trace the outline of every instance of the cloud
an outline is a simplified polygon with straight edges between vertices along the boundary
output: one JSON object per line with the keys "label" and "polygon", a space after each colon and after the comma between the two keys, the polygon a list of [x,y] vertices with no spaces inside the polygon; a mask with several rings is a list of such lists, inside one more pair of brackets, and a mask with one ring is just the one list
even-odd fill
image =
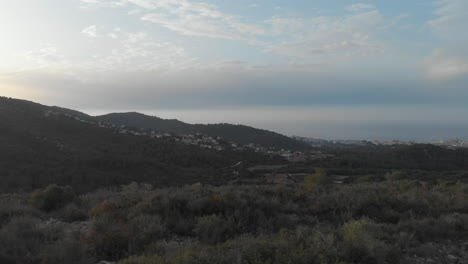
{"label": "cloud", "polygon": [[257,25],[240,22],[238,18],[230,14],[225,13],[219,10],[216,6],[201,2],[196,2],[184,0],[128,0],[128,2],[150,11],[156,11],[142,16],[142,20],[158,24],[166,28],[184,35],[193,36],[200,36],[212,38],[231,39],[247,39],[252,36],[265,34],[265,30],[261,26]]}
{"label": "cloud", "polygon": [[346,7],[346,10],[353,12],[357,12],[368,9],[375,9],[375,6],[370,4],[360,3],[355,3],[357,4],[353,4]]}
{"label": "cloud", "polygon": [[305,25],[303,19],[296,18],[280,17],[276,17],[263,21],[267,24],[270,25],[271,29],[270,28],[270,33],[274,35],[295,34],[301,32],[303,32]]}
{"label": "cloud", "polygon": [[[84,81],[91,81],[94,79],[101,81],[108,82],[113,78],[112,75],[117,74],[137,72],[151,72],[161,74],[168,72],[175,72],[190,68],[194,68],[199,67],[200,62],[194,57],[189,55],[184,48],[169,41],[161,41],[144,32],[129,32],[116,28],[107,32],[103,26],[100,30],[105,37],[101,38],[97,41],[80,43],[80,50],[73,50],[73,54],[66,50],[62,50],[51,44],[42,45],[38,48],[24,52],[20,58],[24,59],[22,66],[17,70],[32,72],[36,71],[61,73],[69,77]],[[90,26],[84,35],[99,36],[95,33],[96,26]]]}
{"label": "cloud", "polygon": [[384,44],[375,37],[380,29],[387,29],[398,22],[398,20],[387,21],[373,5],[360,3],[346,7],[354,13],[341,16],[321,16],[308,19],[296,17],[287,17],[277,16],[254,23],[244,23],[240,17],[221,11],[217,6],[203,2],[183,0],[125,0],[128,8],[132,9],[137,8],[142,10],[141,20],[153,23],[185,36],[205,37],[216,39],[240,40],[252,45],[263,46],[263,51],[270,54],[278,55],[287,60],[310,59],[344,56],[366,56],[380,52],[384,49]]}
{"label": "cloud", "polygon": [[436,8],[434,12],[435,18],[426,22],[438,38],[443,41],[442,45],[434,50],[423,62],[426,72],[428,78],[442,80],[451,80],[464,76],[468,76],[468,30],[465,29],[468,22],[468,1],[464,0],[442,0],[434,2]]}
{"label": "cloud", "polygon": [[81,33],[82,33],[88,37],[92,38],[96,38],[98,36],[98,32],[97,32],[98,30],[96,25],[92,25],[82,30]]}
{"label": "cloud", "polygon": [[468,36],[468,30],[467,32],[466,27],[468,20],[468,1],[464,0],[441,0],[434,3],[437,8],[434,12],[437,18],[428,21],[429,26],[431,27],[438,36],[449,39],[460,38],[466,39]]}
{"label": "cloud", "polygon": [[113,1],[105,0],[81,0],[81,1],[83,4],[82,8],[101,7],[107,7],[116,8],[121,7],[126,5],[127,1],[128,0],[111,0]]}
{"label": "cloud", "polygon": [[468,75],[468,56],[466,56],[466,49],[460,52],[452,50],[448,50],[444,48],[439,48],[434,51],[429,57],[425,59],[424,64],[427,72],[427,76],[432,79],[443,80],[448,80],[456,78],[464,75]]}
{"label": "cloud", "polygon": [[55,69],[53,70],[61,69],[67,62],[62,53],[54,46],[50,44],[46,44],[39,48],[32,50],[28,51],[24,54],[24,58],[29,62],[23,69],[44,68]]}
{"label": "cloud", "polygon": [[158,24],[168,29],[179,33],[184,35],[193,36],[197,36],[213,38],[230,39],[238,39],[242,37],[234,32],[226,30],[223,24],[197,16],[186,16],[174,19],[164,14],[158,13],[151,13],[153,14],[148,14],[142,17],[142,20],[147,21]]}
{"label": "cloud", "polygon": [[98,6],[111,6],[116,7],[118,2],[120,7],[130,4],[147,11],[141,17],[142,20],[157,24],[183,35],[236,40],[245,40],[253,43],[256,41],[251,37],[265,34],[265,29],[260,25],[241,22],[238,17],[221,11],[215,6],[207,3],[184,0],[125,0],[120,2],[101,0],[84,0],[90,4],[94,3]]}
{"label": "cloud", "polygon": [[331,56],[368,55],[381,51],[384,45],[379,41],[372,38],[376,31],[385,21],[379,11],[375,10],[342,17],[328,17],[324,16],[306,20],[284,19],[273,21],[273,27],[276,32],[293,32],[294,35],[301,36],[299,40],[285,42],[271,45],[266,48],[266,52],[301,59],[313,59]]}
{"label": "cloud", "polygon": [[163,71],[180,70],[197,65],[197,60],[186,53],[185,49],[170,42],[164,42],[156,41],[148,35],[139,31],[138,33],[122,33],[122,40],[119,46],[111,50],[111,53],[101,58],[96,59],[109,68],[118,67],[125,70],[138,71]]}
{"label": "cloud", "polygon": [[159,41],[146,33],[142,32],[126,32],[119,29],[115,29],[106,34],[110,38],[106,41],[111,41],[111,47],[105,50],[95,49],[80,63],[77,62],[73,67],[82,72],[84,76],[92,76],[96,77],[95,74],[103,74],[109,72],[136,72],[140,71],[145,72],[166,72],[182,70],[188,68],[198,66],[198,61],[187,53],[185,49],[168,41]]}
{"label": "cloud", "polygon": [[97,4],[101,3],[101,0],[81,0],[82,2],[92,4]]}

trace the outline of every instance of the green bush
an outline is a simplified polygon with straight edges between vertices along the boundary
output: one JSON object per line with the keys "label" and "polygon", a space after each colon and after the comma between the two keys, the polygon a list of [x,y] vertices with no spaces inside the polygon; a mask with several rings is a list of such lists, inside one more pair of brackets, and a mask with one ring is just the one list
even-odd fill
{"label": "green bush", "polygon": [[[398,260],[397,252],[392,248],[386,245],[384,242],[377,239],[369,232],[369,221],[365,219],[354,221],[352,221],[343,225],[342,229],[344,252],[345,253],[344,258],[350,261],[358,263],[386,263],[390,260],[394,261]],[[399,262],[391,262],[395,264]]]}
{"label": "green bush", "polygon": [[328,179],[327,178],[326,171],[320,168],[316,168],[315,170],[315,174],[309,175],[305,177],[304,181],[304,191],[309,193],[312,192],[316,191],[319,187],[327,183]]}

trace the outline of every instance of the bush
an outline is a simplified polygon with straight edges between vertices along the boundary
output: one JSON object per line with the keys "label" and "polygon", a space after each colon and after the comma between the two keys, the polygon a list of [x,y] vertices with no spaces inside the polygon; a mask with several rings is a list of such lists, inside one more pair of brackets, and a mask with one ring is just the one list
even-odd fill
{"label": "bush", "polygon": [[166,234],[167,230],[165,225],[162,220],[159,216],[147,215],[139,215],[131,220],[129,224],[132,235],[130,239],[129,252],[137,252],[143,250],[145,246],[146,246],[159,239],[163,238]]}
{"label": "bush", "polygon": [[119,207],[114,203],[108,202],[106,201],[98,205],[91,209],[90,214],[93,217],[99,216],[104,214],[107,213],[117,210]]}
{"label": "bush", "polygon": [[92,225],[88,232],[81,237],[81,242],[87,250],[87,252],[93,256],[96,256],[98,259],[115,260],[128,256],[128,252],[131,234],[128,229],[128,226],[118,220],[113,219],[110,215],[106,215],[101,217],[100,217],[93,220]]}
{"label": "bush", "polygon": [[46,211],[50,211],[55,210],[61,208],[74,199],[74,195],[70,187],[60,187],[56,185],[50,185],[42,190],[35,191],[32,195],[32,198],[35,205],[42,210]]}
{"label": "bush", "polygon": [[[5,195],[0,197],[0,216],[4,224],[0,228],[0,263],[11,261],[18,263],[30,262],[41,263],[93,263],[97,260],[117,261],[127,258],[123,263],[193,264],[214,263],[222,264],[239,263],[315,264],[338,263],[394,264],[417,250],[426,254],[431,250],[417,245],[451,239],[453,244],[465,241],[468,236],[468,204],[466,184],[444,185],[432,185],[422,188],[410,181],[382,182],[335,185],[323,185],[328,182],[324,179],[315,181],[317,189],[307,194],[301,186],[243,185],[213,187],[209,186],[187,186],[178,188],[146,189],[134,184],[113,190],[105,190],[83,195],[57,210],[41,211],[32,209],[29,195]],[[47,196],[58,197],[55,186],[34,195],[38,202],[48,201]],[[89,222],[73,222],[85,220],[87,216],[92,216]],[[47,222],[30,216],[39,215]],[[9,256],[3,262],[2,256]],[[9,203],[13,199],[18,203]]]}
{"label": "bush", "polygon": [[39,227],[40,219],[31,217],[12,217],[8,223],[4,225],[0,231],[0,255],[4,255],[14,257],[37,256],[44,241],[45,237]]}
{"label": "bush", "polygon": [[343,231],[343,241],[351,245],[359,245],[364,243],[371,238],[370,237],[370,236],[367,232],[368,221],[363,219],[356,221],[352,221],[343,225],[342,229]]}
{"label": "bush", "polygon": [[206,216],[198,218],[194,231],[197,236],[201,242],[208,244],[216,244],[226,240],[229,237],[230,227],[229,223],[220,217],[216,215],[212,215],[210,216]]}
{"label": "bush", "polygon": [[44,248],[41,252],[41,264],[60,264],[64,263],[71,264],[93,264],[97,262],[91,257],[87,256],[79,241],[67,240],[58,240],[56,242],[46,246]]}
{"label": "bush", "polygon": [[69,204],[60,212],[60,216],[62,220],[69,222],[81,221],[85,221],[88,217],[87,213],[79,208],[74,204]]}
{"label": "bush", "polygon": [[327,178],[326,173],[323,169],[317,168],[315,172],[316,173],[305,177],[304,182],[305,180],[304,189],[305,191],[310,193],[315,191],[321,186],[326,183],[327,183]]}
{"label": "bush", "polygon": [[352,221],[343,225],[342,229],[345,258],[353,262],[360,263],[388,263],[389,258],[390,260],[395,261],[399,257],[395,257],[395,251],[383,242],[374,238],[369,232],[369,222],[364,219]]}
{"label": "bush", "polygon": [[29,202],[24,201],[19,197],[1,197],[0,204],[0,228],[9,221],[12,217],[31,216],[37,216],[41,213],[36,209],[31,207]]}

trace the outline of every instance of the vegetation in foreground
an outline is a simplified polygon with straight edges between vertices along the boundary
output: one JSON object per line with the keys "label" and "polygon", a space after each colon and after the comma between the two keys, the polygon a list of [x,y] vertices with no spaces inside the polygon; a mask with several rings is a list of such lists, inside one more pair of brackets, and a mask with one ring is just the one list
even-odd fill
{"label": "vegetation in foreground", "polygon": [[467,260],[468,222],[468,184],[440,181],[434,184],[422,185],[417,181],[387,179],[382,182],[364,182],[346,185],[331,185],[322,174],[307,178],[305,184],[294,186],[272,185],[234,185],[215,187],[198,184],[177,188],[155,189],[148,185],[135,183],[117,188],[99,190],[89,194],[74,195],[72,188],[53,185],[29,194],[2,195],[0,201],[0,263],[95,263],[101,260],[114,261],[124,264],[229,263],[413,263],[462,263]]}

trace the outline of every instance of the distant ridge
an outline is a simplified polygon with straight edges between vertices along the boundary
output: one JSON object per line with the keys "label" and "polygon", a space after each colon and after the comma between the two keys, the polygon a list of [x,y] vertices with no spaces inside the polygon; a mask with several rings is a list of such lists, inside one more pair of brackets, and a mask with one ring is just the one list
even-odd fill
{"label": "distant ridge", "polygon": [[174,119],[164,119],[135,112],[119,113],[112,113],[94,117],[78,111],[55,106],[50,107],[25,100],[0,97],[4,100],[8,99],[13,103],[21,103],[25,107],[31,107],[35,109],[41,109],[42,111],[49,110],[80,118],[84,120],[107,123],[117,126],[122,126],[144,130],[154,130],[163,133],[172,133],[178,135],[199,133],[214,137],[219,137],[227,141],[242,145],[252,144],[268,148],[283,149],[299,151],[310,149],[310,145],[304,142],[270,131],[243,125],[237,125],[225,123],[217,124],[190,124]]}
{"label": "distant ridge", "polygon": [[112,113],[95,117],[96,120],[118,126],[123,126],[136,128],[146,130],[156,130],[163,133],[173,133],[177,134],[188,133],[195,133],[196,131],[191,125],[175,119],[163,119],[158,117],[146,115],[141,113],[133,112],[129,112],[125,113]]}
{"label": "distant ridge", "polygon": [[115,113],[94,117],[99,121],[104,122],[118,126],[123,126],[136,128],[145,130],[149,129],[164,133],[185,134],[198,133],[205,134],[212,137],[220,137],[228,141],[243,145],[251,144],[251,143],[265,147],[270,147],[278,149],[305,150],[309,148],[308,144],[292,138],[270,131],[251,127],[243,125],[236,125],[224,123],[220,124],[188,124],[178,120],[172,119],[162,119],[158,117],[150,116],[134,112],[127,113]]}

